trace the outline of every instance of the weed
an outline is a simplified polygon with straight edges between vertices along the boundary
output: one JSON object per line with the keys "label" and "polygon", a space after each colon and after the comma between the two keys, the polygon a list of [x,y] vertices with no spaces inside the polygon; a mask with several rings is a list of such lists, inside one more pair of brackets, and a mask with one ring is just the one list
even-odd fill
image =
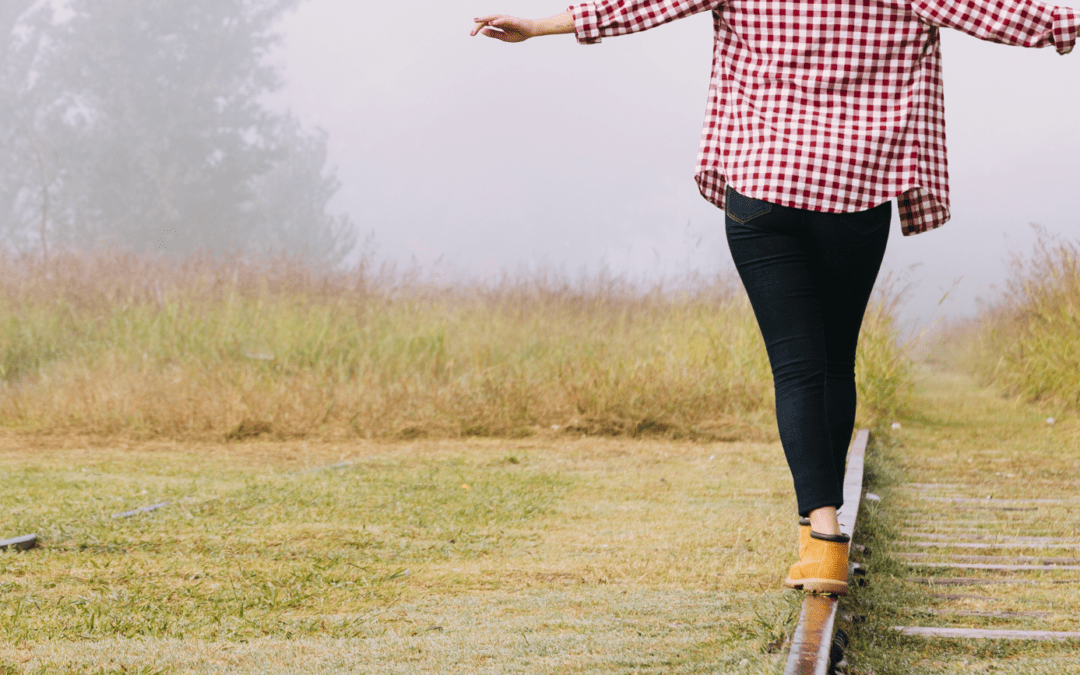
{"label": "weed", "polygon": [[[266,436],[313,439],[463,437],[523,438],[558,428],[564,433],[720,440],[773,438],[771,381],[766,354],[749,304],[734,278],[698,279],[649,286],[602,275],[575,283],[549,275],[504,279],[496,285],[434,285],[385,274],[317,272],[293,261],[226,261],[198,258],[179,263],[128,254],[102,253],[53,257],[47,264],[35,259],[5,258],[0,298],[0,424],[15,430],[169,439],[240,440]],[[908,365],[890,317],[896,297],[887,285],[867,314],[858,366],[864,419],[891,416],[902,407]]]}
{"label": "weed", "polygon": [[803,594],[795,592],[786,592],[780,596],[769,596],[755,609],[754,634],[764,653],[773,654],[781,653],[793,633],[801,608]]}
{"label": "weed", "polygon": [[1080,348],[1076,339],[1080,331],[1080,244],[1051,236],[1043,231],[1030,258],[1014,257],[1006,293],[985,310],[978,320],[953,326],[948,336],[951,342],[962,344],[967,354],[956,360],[1007,393],[1049,406],[1075,410],[1080,408]]}

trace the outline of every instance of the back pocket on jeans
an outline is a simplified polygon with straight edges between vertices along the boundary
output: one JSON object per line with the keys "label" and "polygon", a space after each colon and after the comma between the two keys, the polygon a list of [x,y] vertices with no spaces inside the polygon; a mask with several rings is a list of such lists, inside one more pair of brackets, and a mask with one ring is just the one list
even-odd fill
{"label": "back pocket on jeans", "polygon": [[771,212],[773,205],[768,202],[744,196],[732,189],[729,184],[726,190],[725,198],[726,204],[726,215],[736,222],[744,224],[760,216]]}

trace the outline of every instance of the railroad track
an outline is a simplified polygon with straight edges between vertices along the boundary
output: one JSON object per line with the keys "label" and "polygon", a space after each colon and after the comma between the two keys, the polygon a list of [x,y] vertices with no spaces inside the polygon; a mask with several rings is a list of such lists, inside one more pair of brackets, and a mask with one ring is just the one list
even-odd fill
{"label": "railroad track", "polygon": [[[933,606],[909,613],[933,619],[924,625],[897,625],[894,629],[913,637],[956,640],[1026,640],[1045,641],[1080,640],[1080,630],[1032,629],[1040,622],[1050,622],[1062,613],[1050,611],[1056,591],[1080,584],[1080,500],[1036,495],[1002,497],[973,495],[976,488],[962,484],[908,483],[895,491],[894,504],[886,505],[894,514],[902,529],[902,538],[894,544],[894,556],[905,562],[911,571],[910,582],[927,587]],[[971,623],[980,621],[994,625],[973,627]]]}
{"label": "railroad track", "polygon": [[[1074,598],[1080,587],[1080,501],[1071,494],[1047,494],[1012,483],[1000,496],[984,493],[988,488],[961,483],[907,483],[889,491],[880,505],[898,526],[900,536],[890,545],[892,557],[906,563],[905,583],[912,584],[911,606],[898,608],[902,624],[891,628],[911,639],[965,643],[993,641],[1080,641],[1080,631],[1063,592]],[[793,640],[784,675],[827,675],[842,658],[847,636],[835,631],[838,601],[828,596],[806,596]],[[852,535],[861,496],[866,434],[861,431],[850,451],[841,526],[843,533]]]}
{"label": "railroad track", "polygon": [[[804,600],[796,628],[792,638],[784,675],[827,675],[843,658],[843,649],[846,645],[846,636],[836,631],[836,620],[839,601],[835,596],[807,594]],[[844,505],[838,515],[841,532],[849,536],[853,536],[863,493],[863,481],[865,470],[865,454],[869,438],[869,430],[859,430],[849,450],[844,485]]]}

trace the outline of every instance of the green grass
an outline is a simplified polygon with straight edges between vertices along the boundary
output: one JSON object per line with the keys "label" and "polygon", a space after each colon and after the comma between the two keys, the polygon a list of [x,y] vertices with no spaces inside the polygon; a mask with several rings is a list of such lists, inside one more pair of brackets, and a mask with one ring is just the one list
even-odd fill
{"label": "green grass", "polygon": [[[347,637],[363,633],[364,616],[395,599],[410,568],[451,560],[472,560],[497,547],[511,546],[530,521],[548,512],[569,486],[571,479],[500,463],[490,467],[470,466],[457,459],[416,463],[370,459],[354,467],[317,474],[246,470],[222,466],[215,471],[173,465],[157,453],[134,462],[90,456],[80,469],[26,467],[4,475],[10,531],[37,530],[46,546],[32,555],[0,557],[6,604],[0,612],[0,633],[15,643],[44,635],[67,640],[146,636],[236,640],[271,635]],[[116,520],[111,515],[135,506],[171,499],[175,505],[156,514]]]}
{"label": "green grass", "polygon": [[[778,444],[707,444],[635,440],[489,440],[346,444],[258,443],[220,445],[136,444],[128,448],[67,439],[45,446],[9,439],[1,456],[0,532],[38,530],[43,547],[25,553],[0,555],[0,662],[19,672],[125,672],[124,668],[148,668],[147,672],[508,672],[773,673],[781,666],[779,647],[791,630],[798,593],[784,591],[778,583],[794,556],[795,522],[789,476]],[[120,510],[165,499],[176,506],[125,521],[110,518]],[[347,468],[318,473],[299,470],[349,460]]]}

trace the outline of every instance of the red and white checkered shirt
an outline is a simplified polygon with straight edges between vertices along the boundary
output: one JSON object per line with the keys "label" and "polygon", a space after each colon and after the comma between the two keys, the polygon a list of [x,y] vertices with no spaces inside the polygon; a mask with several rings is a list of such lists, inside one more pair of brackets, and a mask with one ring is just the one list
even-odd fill
{"label": "red and white checkered shirt", "polygon": [[595,43],[605,37],[629,34],[707,10],[713,11],[715,35],[714,65],[696,178],[703,196],[722,209],[728,182],[739,193],[785,206],[831,213],[866,210],[897,197],[905,236],[939,227],[950,218],[939,27],[951,27],[992,42],[1031,47],[1055,46],[1061,55],[1073,50],[1080,24],[1080,12],[1027,0],[605,0],[571,6],[578,42]]}

